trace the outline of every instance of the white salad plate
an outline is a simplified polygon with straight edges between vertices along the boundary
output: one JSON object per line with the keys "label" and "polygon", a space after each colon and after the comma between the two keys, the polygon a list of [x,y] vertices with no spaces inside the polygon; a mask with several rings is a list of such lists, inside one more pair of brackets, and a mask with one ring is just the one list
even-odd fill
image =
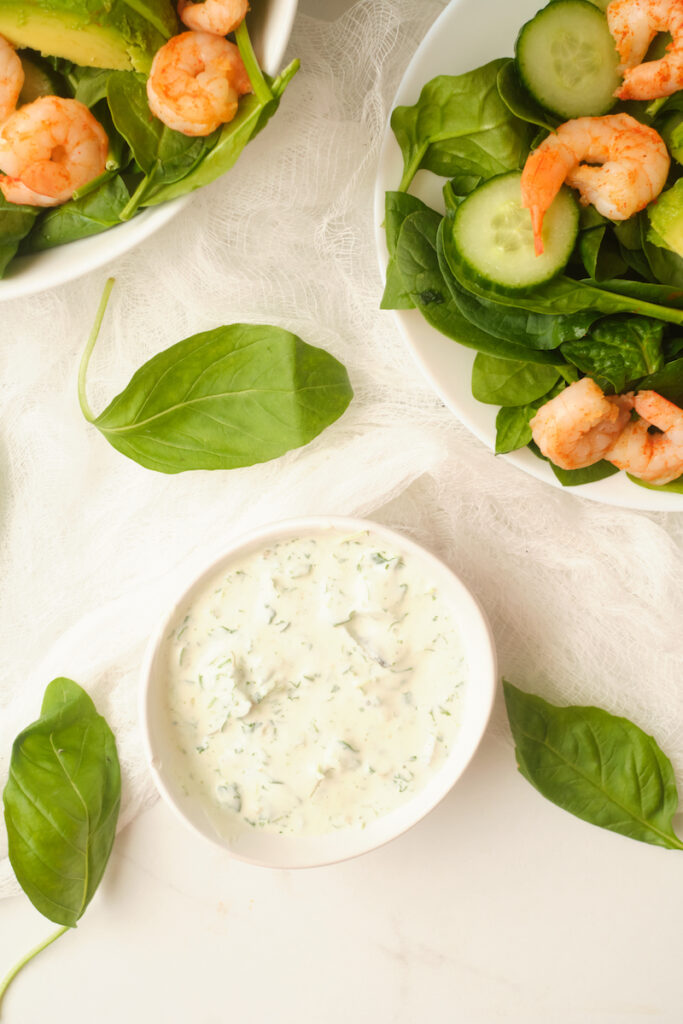
{"label": "white salad plate", "polygon": [[[26,297],[66,283],[102,266],[131,250],[170,222],[192,200],[192,193],[170,202],[146,209],[131,220],[99,234],[34,254],[16,259],[10,266],[5,277],[0,282],[0,301]],[[250,32],[256,55],[262,68],[269,74],[274,75],[280,70],[298,6],[298,0],[253,0],[253,10],[249,15]]]}
{"label": "white salad plate", "polygon": [[[543,5],[540,0],[452,0],[427,33],[408,66],[391,106],[415,104],[425,83],[440,74],[462,74],[499,57],[513,55],[515,39],[521,26]],[[452,341],[430,326],[417,310],[396,310],[392,314],[418,365],[444,403],[466,427],[493,451],[495,447],[495,421],[498,408],[475,401],[471,391],[471,374],[475,352]],[[578,496],[632,509],[670,511],[683,509],[683,494],[650,490],[633,483],[621,472],[598,482],[562,489]],[[375,186],[374,213],[376,242],[381,271],[384,276],[388,260],[384,229],[385,191],[397,189],[402,173],[401,152],[391,129],[387,124]],[[558,487],[562,486],[546,463],[526,448],[500,456],[534,477]],[[419,171],[410,190],[435,209],[444,210],[441,188],[445,180],[425,171]]]}
{"label": "white salad plate", "polygon": [[[493,637],[485,615],[474,596],[444,562],[408,538],[376,522],[349,517],[313,516],[272,523],[242,536],[219,555],[179,593],[150,640],[142,668],[139,718],[149,767],[159,793],[182,822],[194,832],[226,849],[233,857],[256,865],[274,868],[305,868],[338,862],[371,851],[400,835],[417,823],[444,798],[464,772],[481,741],[489,719],[497,681],[497,662]],[[178,614],[213,582],[217,573],[272,544],[327,531],[352,535],[368,530],[397,552],[411,559],[439,587],[441,599],[449,608],[458,627],[468,669],[457,734],[448,756],[426,784],[406,803],[360,828],[341,829],[328,834],[307,836],[283,835],[257,830],[229,835],[217,829],[199,798],[186,788],[187,767],[179,756],[177,735],[173,732],[167,702],[167,649]]]}

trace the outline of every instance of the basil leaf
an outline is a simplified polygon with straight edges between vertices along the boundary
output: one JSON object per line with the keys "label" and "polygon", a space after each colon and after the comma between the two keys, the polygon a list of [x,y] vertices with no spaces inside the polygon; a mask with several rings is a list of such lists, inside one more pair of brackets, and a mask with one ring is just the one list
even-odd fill
{"label": "basil leaf", "polygon": [[416,105],[396,107],[391,116],[391,125],[403,155],[404,169],[399,189],[405,192],[420,167],[448,177],[455,175],[480,175],[486,178],[521,166],[528,152],[532,132],[530,126],[513,115],[500,97],[496,83],[498,73],[505,59],[498,59],[470,72],[455,76],[440,75],[424,85]]}
{"label": "basil leaf", "polygon": [[91,900],[102,878],[114,840],[120,800],[120,770],[114,737],[104,718],[98,714],[90,697],[73,681],[60,677],[47,685],[39,718],[18,735],[12,749],[9,778],[3,794],[10,860],[18,881],[37,910],[52,921],[73,928]]}
{"label": "basil leaf", "polygon": [[85,394],[85,377],[113,281],[108,281],[92,333],[82,359],[79,377],[79,398],[84,415],[118,451],[147,468],[166,473],[237,468],[267,461],[309,442],[344,413],[353,395],[345,367],[326,351],[310,345],[284,329],[267,325],[233,324],[195,335],[156,355],[137,370],[128,385],[97,418],[89,408]]}
{"label": "basil leaf", "polygon": [[547,799],[587,822],[637,840],[672,849],[683,850],[683,844],[674,833],[672,822],[679,801],[672,766],[653,738],[625,718],[617,717],[595,707],[557,707],[504,681],[505,703],[514,741],[519,771]]}
{"label": "basil leaf", "polygon": [[494,357],[480,352],[475,357],[472,372],[472,393],[475,399],[484,403],[505,406],[516,406],[525,405],[547,394],[560,377],[560,372],[557,367]]}

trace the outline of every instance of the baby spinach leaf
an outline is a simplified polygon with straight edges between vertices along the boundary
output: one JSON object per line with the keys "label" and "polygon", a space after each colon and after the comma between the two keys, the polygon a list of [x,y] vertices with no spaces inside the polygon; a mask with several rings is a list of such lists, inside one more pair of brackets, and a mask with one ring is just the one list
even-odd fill
{"label": "baby spinach leaf", "polygon": [[664,365],[661,369],[641,379],[638,383],[638,390],[654,390],[675,404],[683,407],[683,358],[677,358]]}
{"label": "baby spinach leaf", "polygon": [[678,797],[672,765],[654,739],[628,720],[595,707],[559,707],[504,681],[504,696],[520,773],[547,799],[585,821],[628,837],[670,849],[683,850],[683,842],[674,834],[672,821],[678,805]]}
{"label": "baby spinach leaf", "polygon": [[[683,289],[657,283],[627,279],[611,279],[600,283],[600,288],[603,293],[612,293],[621,297],[622,312],[630,311],[652,316],[658,319],[668,319],[676,323],[680,323],[680,313],[683,308]],[[649,312],[644,309],[645,304],[650,307]],[[644,252],[642,257],[647,261]],[[614,313],[620,310],[609,310]],[[652,311],[660,307],[656,313]]]}
{"label": "baby spinach leaf", "polygon": [[563,487],[580,486],[584,484],[593,483],[609,477],[619,472],[618,468],[606,460],[602,460],[592,465],[581,469],[569,470],[562,469],[551,462],[549,464],[552,471]]}
{"label": "baby spinach leaf", "polygon": [[120,802],[121,785],[120,770],[115,740],[110,728],[84,690],[69,678],[56,678],[46,687],[40,717],[20,733],[13,744],[8,781],[3,794],[9,858],[21,887],[39,912],[62,927],[21,959],[0,984],[0,1003],[12,979],[27,962],[79,921],[102,879],[113,845]]}
{"label": "baby spinach leaf", "polygon": [[457,208],[464,199],[476,188],[482,183],[483,179],[480,175],[464,174],[457,174],[444,184],[443,191],[444,202],[446,207],[447,215],[454,213]]}
{"label": "baby spinach leaf", "polygon": [[443,280],[436,249],[438,229],[442,218],[436,212],[427,208],[406,216],[401,227],[396,250],[396,266],[409,299],[420,311],[427,322],[443,334],[467,347],[506,359],[514,359],[554,366],[560,358],[557,354],[529,349],[502,338],[498,338],[475,326],[462,315],[452,292]]}
{"label": "baby spinach leaf", "polygon": [[560,121],[539,105],[525,88],[518,73],[516,61],[508,58],[500,67],[497,78],[497,87],[501,98],[512,113],[520,119],[552,132],[558,125]]}
{"label": "baby spinach leaf", "polygon": [[353,395],[345,368],[334,357],[281,328],[266,325],[238,324],[223,326],[191,337],[154,356],[135,373],[128,385],[98,417],[91,412],[85,394],[85,375],[113,282],[109,280],[99,308],[96,323],[83,356],[79,376],[79,399],[84,415],[118,451],[147,468],[168,474],[200,469],[228,469],[262,463],[309,442],[344,412]]}
{"label": "baby spinach leaf", "polygon": [[502,406],[516,406],[525,405],[545,395],[553,387],[560,377],[560,370],[555,366],[550,366],[499,358],[479,352],[475,358],[472,371],[472,394],[480,402]]}
{"label": "baby spinach leaf", "polygon": [[591,279],[598,282],[615,278],[626,272],[628,265],[622,257],[619,245],[606,224],[601,224],[580,232],[578,243],[578,251],[585,268]]}
{"label": "baby spinach leaf", "polygon": [[49,210],[45,214],[38,222],[22,246],[22,253],[40,251],[81,238],[99,233],[120,223],[120,214],[129,199],[129,192],[120,176],[106,179],[96,190],[87,192],[82,198],[73,199],[62,205]]}
{"label": "baby spinach leaf", "polygon": [[683,494],[683,476],[666,484],[659,485],[647,482],[631,475],[627,474],[630,480],[636,484],[647,489]]}
{"label": "baby spinach leaf", "polygon": [[412,194],[393,191],[388,191],[385,196],[385,219],[384,223],[389,260],[387,267],[385,288],[380,305],[380,309],[402,309],[413,308],[414,304],[408,295],[395,260],[396,249],[399,233],[404,220],[411,213],[430,210],[428,206]]}
{"label": "baby spinach leaf", "polygon": [[500,98],[496,83],[498,72],[505,60],[496,60],[465,74],[454,76],[439,76],[425,84],[416,105],[396,107],[392,114],[391,125],[403,154],[404,168],[399,190],[406,191],[417,171],[423,167],[448,177],[458,174],[479,175],[486,178],[519,167],[527,155],[532,132],[528,124],[514,116]]}
{"label": "baby spinach leaf", "polygon": [[532,440],[532,433],[529,422],[535,413],[536,409],[534,405],[529,405],[501,407],[496,417],[496,429],[495,454],[502,454],[508,453],[526,446]]}
{"label": "baby spinach leaf", "polygon": [[561,392],[566,386],[566,381],[560,380],[549,392],[533,402],[524,405],[503,407],[499,411],[496,418],[496,435],[495,450],[496,454],[508,453],[526,446],[532,441],[532,433],[530,421],[541,406]]}
{"label": "baby spinach leaf", "polygon": [[74,66],[68,77],[73,90],[74,98],[90,108],[102,100],[107,98],[107,89],[109,77],[115,73],[110,69]]}
{"label": "baby spinach leaf", "polygon": [[664,326],[660,321],[642,317],[615,316],[601,319],[583,339],[562,344],[561,353],[585,374],[593,378],[603,391],[620,393],[626,390],[626,385],[645,375],[658,371],[663,366],[662,341]]}
{"label": "baby spinach leaf", "polygon": [[0,192],[0,279],[17,252],[20,243],[30,232],[40,211],[37,207],[8,203]]}
{"label": "baby spinach leaf", "polygon": [[18,881],[36,908],[53,922],[74,927],[99,886],[114,840],[120,797],[120,772],[114,737],[104,718],[98,714],[90,697],[74,681],[58,677],[46,689],[39,718],[19,734],[12,748],[9,777],[3,796],[11,863]]}

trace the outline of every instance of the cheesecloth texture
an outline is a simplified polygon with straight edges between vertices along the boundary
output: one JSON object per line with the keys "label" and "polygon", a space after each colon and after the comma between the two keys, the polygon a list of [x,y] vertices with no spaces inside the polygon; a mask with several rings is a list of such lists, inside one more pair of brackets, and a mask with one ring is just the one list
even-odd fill
{"label": "cheesecloth texture", "polygon": [[[69,675],[86,688],[115,731],[123,770],[121,827],[154,797],[137,723],[138,678],[146,641],[180,586],[238,533],[274,519],[316,513],[369,515],[410,535],[445,557],[478,596],[494,627],[502,675],[557,702],[594,703],[630,717],[657,736],[683,780],[683,699],[681,646],[683,553],[683,519],[673,514],[645,514],[595,504],[537,481],[495,457],[448,413],[418,372],[390,314],[378,311],[382,287],[372,230],[372,194],[380,146],[394,91],[417,44],[444,5],[438,0],[362,0],[334,24],[299,15],[288,51],[303,63],[276,116],[224,179],[201,191],[177,218],[151,239],[107,268],[44,295],[3,305],[0,367],[0,629],[3,671],[0,677],[0,785],[5,783],[12,738],[38,715],[44,686],[56,675]],[[89,402],[98,413],[152,354],[191,334],[236,321],[275,323],[334,353],[348,368],[356,397],[345,415],[311,444],[269,464],[228,472],[198,472],[167,476],[147,471],[116,452],[80,414],[76,392],[78,363],[107,273],[117,281],[89,374]],[[3,829],[0,833],[0,896],[15,892]],[[491,728],[508,735],[499,699]]]}

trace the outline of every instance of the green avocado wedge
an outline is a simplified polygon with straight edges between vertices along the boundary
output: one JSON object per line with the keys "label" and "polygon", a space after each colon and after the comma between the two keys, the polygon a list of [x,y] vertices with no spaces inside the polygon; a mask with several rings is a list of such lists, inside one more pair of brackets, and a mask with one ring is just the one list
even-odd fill
{"label": "green avocado wedge", "polygon": [[148,72],[154,54],[167,39],[179,30],[174,7],[169,0],[110,0],[106,4],[100,0],[0,0],[0,34],[19,48],[31,48],[47,56],[64,58],[80,66],[99,67]]}

